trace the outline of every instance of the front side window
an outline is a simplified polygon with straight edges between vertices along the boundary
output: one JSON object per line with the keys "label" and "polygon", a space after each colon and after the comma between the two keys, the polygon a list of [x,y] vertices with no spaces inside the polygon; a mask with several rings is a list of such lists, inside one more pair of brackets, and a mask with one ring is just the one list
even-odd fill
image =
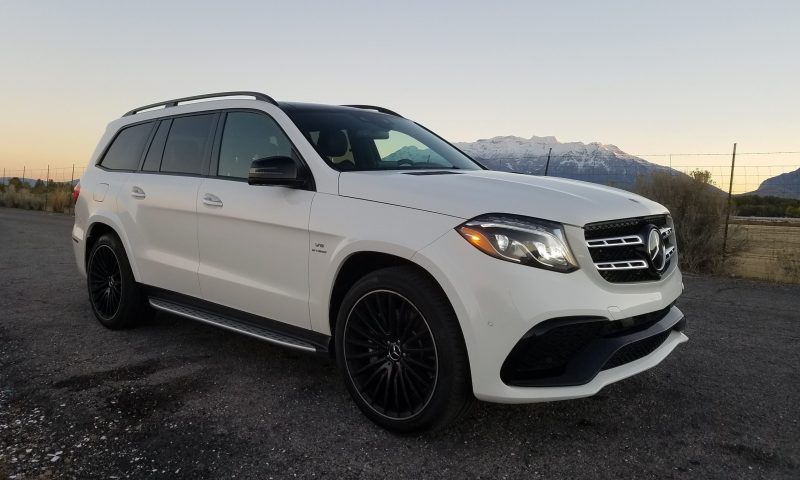
{"label": "front side window", "polygon": [[227,114],[220,147],[218,170],[217,175],[222,177],[247,178],[251,163],[255,160],[277,156],[292,156],[292,144],[274,120],[262,114],[247,112],[231,112]]}
{"label": "front side window", "polygon": [[112,170],[136,170],[138,166],[151,130],[153,126],[153,122],[131,126],[120,131],[108,149],[100,164],[102,167]]}
{"label": "front side window", "polygon": [[340,171],[348,170],[445,169],[477,170],[481,167],[448,143],[410,120],[381,113],[340,109],[331,109],[286,111],[289,116],[330,166]]}
{"label": "front side window", "polygon": [[173,119],[164,150],[160,171],[171,173],[198,174],[202,173],[203,163],[216,121],[216,114],[205,114],[185,117],[180,117]]}

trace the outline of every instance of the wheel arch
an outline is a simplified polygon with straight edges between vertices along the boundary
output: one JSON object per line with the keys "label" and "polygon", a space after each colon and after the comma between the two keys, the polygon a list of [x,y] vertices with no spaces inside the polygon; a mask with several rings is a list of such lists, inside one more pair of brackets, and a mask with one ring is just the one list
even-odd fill
{"label": "wheel arch", "polygon": [[84,261],[84,268],[88,261],[91,250],[98,239],[103,235],[107,233],[114,234],[122,243],[135,279],[138,281],[140,279],[135,259],[131,254],[132,251],[127,238],[122,231],[114,221],[106,217],[98,217],[90,220],[89,225],[86,230],[85,240]]}
{"label": "wheel arch", "polygon": [[450,307],[455,314],[453,303],[449,296],[438,280],[425,268],[410,259],[391,254],[378,251],[359,251],[351,254],[342,262],[334,278],[329,299],[328,310],[328,319],[331,335],[334,335],[338,313],[339,309],[346,294],[357,281],[370,273],[384,268],[404,266],[412,268],[421,274],[427,277],[436,285],[447,300]]}

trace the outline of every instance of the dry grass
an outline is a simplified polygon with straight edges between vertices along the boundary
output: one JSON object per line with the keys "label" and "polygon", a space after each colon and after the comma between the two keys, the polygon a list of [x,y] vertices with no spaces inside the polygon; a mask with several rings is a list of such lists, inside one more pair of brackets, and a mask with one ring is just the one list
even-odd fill
{"label": "dry grass", "polygon": [[741,277],[788,283],[800,283],[800,225],[796,224],[775,225],[759,223],[752,224],[739,224],[733,225],[747,241],[747,246],[740,251],[728,257],[729,262],[726,268],[726,272]]}
{"label": "dry grass", "polygon": [[4,192],[0,192],[0,206],[33,210],[45,210],[45,200],[46,202],[46,211],[61,213],[68,213],[71,205],[71,192],[63,190],[57,190],[49,192],[46,197],[44,193],[34,193],[29,189],[26,188],[16,189],[12,186],[7,186]]}

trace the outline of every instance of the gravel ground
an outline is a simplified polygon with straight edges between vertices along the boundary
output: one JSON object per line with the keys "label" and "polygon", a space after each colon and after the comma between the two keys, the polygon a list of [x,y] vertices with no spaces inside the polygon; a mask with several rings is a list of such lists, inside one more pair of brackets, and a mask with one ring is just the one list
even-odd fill
{"label": "gravel ground", "polygon": [[0,477],[19,478],[400,478],[800,478],[800,375],[800,287],[710,277],[686,277],[686,292],[678,303],[687,316],[689,341],[653,370],[603,389],[596,397],[575,401],[513,406],[481,403],[462,422],[439,434],[410,437],[395,436],[374,426],[354,407],[331,361],[274,347],[265,343],[167,315],[159,315],[149,324],[124,332],[107,331],[94,320],[71,252],[71,218],[0,208]]}

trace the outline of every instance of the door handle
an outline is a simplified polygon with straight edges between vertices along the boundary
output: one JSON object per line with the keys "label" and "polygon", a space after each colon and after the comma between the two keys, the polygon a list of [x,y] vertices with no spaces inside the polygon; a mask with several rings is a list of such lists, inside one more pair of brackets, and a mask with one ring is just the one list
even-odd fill
{"label": "door handle", "polygon": [[145,193],[141,188],[137,186],[133,186],[131,190],[131,196],[138,199],[142,199],[146,198],[146,194]]}
{"label": "door handle", "polygon": [[223,203],[220,198],[215,195],[209,193],[205,193],[201,201],[206,205],[216,207],[222,207]]}

